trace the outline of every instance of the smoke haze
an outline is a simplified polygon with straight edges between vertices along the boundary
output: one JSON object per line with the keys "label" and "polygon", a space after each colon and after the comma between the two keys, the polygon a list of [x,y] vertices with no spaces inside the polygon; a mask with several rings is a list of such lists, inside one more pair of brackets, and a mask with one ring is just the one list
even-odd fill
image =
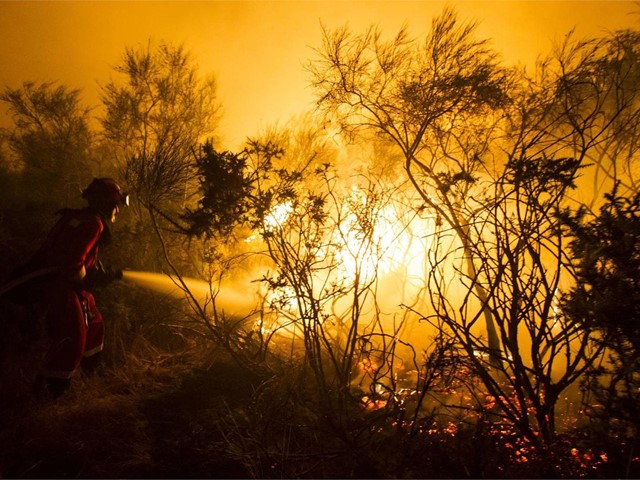
{"label": "smoke haze", "polygon": [[144,45],[151,39],[182,44],[193,53],[203,75],[213,74],[217,79],[219,96],[224,108],[219,132],[225,148],[238,149],[246,136],[254,136],[266,127],[283,122],[311,107],[313,100],[303,66],[315,55],[313,49],[320,46],[322,24],[330,30],[346,25],[355,32],[361,32],[371,25],[379,25],[385,34],[394,34],[405,24],[414,35],[425,35],[432,20],[448,4],[455,8],[461,20],[478,21],[478,36],[490,39],[506,63],[532,66],[537,56],[546,52],[574,26],[578,37],[627,27],[637,22],[638,7],[631,1],[462,1],[454,2],[432,1],[221,1],[200,2],[184,1],[154,2],[0,2],[0,30],[4,33],[0,46],[0,86],[16,88],[24,81],[56,81],[82,90],[85,102],[93,106],[99,105],[100,85],[108,82],[126,47]]}

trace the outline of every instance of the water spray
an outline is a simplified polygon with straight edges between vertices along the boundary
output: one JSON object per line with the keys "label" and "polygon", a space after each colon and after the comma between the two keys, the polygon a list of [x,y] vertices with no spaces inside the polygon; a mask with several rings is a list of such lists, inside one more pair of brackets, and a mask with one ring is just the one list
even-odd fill
{"label": "water spray", "polygon": [[[120,278],[120,271],[111,279],[118,279],[177,298],[185,298],[185,287],[197,301],[203,303],[215,293],[216,299],[216,307],[231,316],[242,317],[249,315],[254,312],[257,305],[257,296],[253,295],[249,284],[244,285],[237,282],[235,284],[227,283],[213,289],[211,285],[205,281],[188,277],[175,278],[165,274],[141,271],[123,270]],[[33,271],[19,270],[5,283],[0,286],[0,296],[5,294],[32,281],[37,280],[56,271],[58,267],[49,267]]]}
{"label": "water spray", "polygon": [[257,299],[252,293],[248,285],[226,283],[219,287],[214,287],[212,293],[212,286],[206,281],[189,277],[176,278],[166,274],[142,271],[125,270],[121,279],[145,288],[177,298],[183,298],[185,294],[184,287],[186,287],[196,300],[202,303],[211,298],[213,292],[216,296],[216,307],[223,311],[228,315],[242,317],[250,314],[256,309]]}

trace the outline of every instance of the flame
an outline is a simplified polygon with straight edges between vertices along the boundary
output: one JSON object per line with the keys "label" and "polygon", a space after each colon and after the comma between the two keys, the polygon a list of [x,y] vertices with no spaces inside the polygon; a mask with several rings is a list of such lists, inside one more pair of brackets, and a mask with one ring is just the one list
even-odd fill
{"label": "flame", "polygon": [[300,305],[294,289],[290,286],[285,285],[278,288],[276,291],[270,292],[266,299],[269,304],[287,312],[295,314],[300,310]]}
{"label": "flame", "polygon": [[293,202],[290,200],[282,203],[274,206],[271,210],[265,217],[263,222],[265,231],[269,232],[277,228],[282,227],[293,211]]}
{"label": "flame", "polygon": [[[317,277],[326,276],[330,278],[313,278],[310,284],[319,289],[329,284],[348,287],[357,283],[361,286],[375,281],[385,292],[384,298],[376,300],[378,304],[392,309],[414,298],[423,287],[428,274],[428,255],[433,247],[436,225],[435,217],[422,217],[395,198],[383,200],[371,190],[353,185],[342,202],[336,202],[333,212],[329,212],[322,227],[326,237],[319,240],[318,245],[306,245],[300,249],[317,260],[314,269],[308,273]],[[289,284],[263,293],[265,302],[283,314],[283,319],[297,318],[305,308],[306,299],[299,298]],[[287,200],[272,207],[263,220],[263,233],[271,233],[284,228],[294,214],[296,207],[293,201]],[[349,299],[339,299],[331,305],[335,313],[348,308]],[[278,330],[293,334],[296,322],[291,322],[289,327],[277,326]],[[249,244],[261,236],[255,232],[245,240]],[[324,322],[324,317],[314,320]],[[312,293],[322,295],[322,291]],[[290,237],[295,241],[297,236]]]}
{"label": "flame", "polygon": [[[407,217],[407,212],[402,212],[397,205],[391,203],[381,206],[368,204],[375,202],[356,186],[352,186],[348,203],[349,209],[334,235],[333,241],[338,245],[337,257],[340,265],[340,270],[347,280],[354,282],[357,277],[364,282],[370,281],[378,276],[401,272],[406,275],[425,278],[425,256],[429,246],[429,234],[433,232],[435,224],[431,219],[414,218],[412,223]],[[375,210],[375,218],[366,218],[372,224],[363,226],[357,212],[370,209]],[[414,236],[407,227],[410,222],[424,233],[421,237]]]}
{"label": "flame", "polygon": [[[332,245],[335,250],[335,256],[343,279],[352,282],[358,277],[364,283],[382,275],[400,272],[408,277],[425,278],[426,268],[425,256],[429,249],[435,226],[435,220],[431,218],[418,218],[395,204],[390,203],[383,206],[370,204],[376,202],[357,186],[353,186],[347,202],[346,212],[342,212],[341,219],[327,245]],[[289,200],[273,206],[263,220],[264,232],[271,232],[284,226],[294,210],[293,202]],[[362,217],[357,211],[376,208],[375,217],[363,220],[370,224],[364,227]],[[254,233],[245,239],[246,244],[258,239],[258,235]],[[318,248],[317,254],[318,258],[324,256],[327,246]],[[407,227],[420,232],[418,236]]]}

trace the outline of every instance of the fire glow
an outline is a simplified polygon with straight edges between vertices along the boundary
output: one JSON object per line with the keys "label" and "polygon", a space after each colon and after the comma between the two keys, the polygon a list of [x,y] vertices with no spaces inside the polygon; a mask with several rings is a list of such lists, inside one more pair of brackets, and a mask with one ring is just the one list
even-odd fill
{"label": "fire glow", "polygon": [[[326,248],[333,248],[339,271],[345,280],[352,282],[358,277],[361,282],[366,283],[382,275],[402,274],[408,278],[425,278],[426,272],[425,256],[430,248],[435,228],[435,220],[431,218],[421,218],[410,212],[402,211],[400,205],[389,203],[379,206],[357,186],[353,186],[345,204],[344,211],[339,212],[332,238],[327,241],[327,246],[318,250],[318,261],[326,252]],[[294,210],[292,202],[286,201],[273,207],[264,220],[264,232],[271,232],[284,226]],[[369,210],[376,211],[371,217],[364,221],[357,212]],[[245,242],[250,242],[256,239],[256,235],[251,235]],[[414,234],[412,230],[420,231],[420,235]]]}
{"label": "fire glow", "polygon": [[[338,256],[342,272],[350,281],[354,281],[357,273],[366,283],[377,276],[402,273],[408,277],[425,278],[425,255],[429,250],[430,237],[434,230],[434,223],[432,219],[406,218],[406,212],[399,212],[399,206],[389,203],[381,206],[367,204],[374,203],[362,190],[354,186],[347,204],[349,208],[334,237],[338,245]],[[369,232],[364,231],[362,223],[356,212],[363,209],[372,209],[377,211]],[[420,237],[413,235],[409,229],[412,224],[422,232]]]}
{"label": "fire glow", "polygon": [[[320,237],[314,237],[313,243],[301,242],[301,232],[294,230],[300,226],[291,222],[294,215],[304,216],[306,206],[288,201],[275,205],[263,220],[263,232],[270,234],[279,232],[278,239],[286,238],[301,245],[288,247],[310,257],[309,283],[314,289],[313,296],[318,299],[327,294],[323,290],[329,285],[338,286],[344,292],[355,292],[369,286],[384,291],[384,295],[377,298],[371,297],[363,312],[364,325],[368,323],[369,315],[375,315],[376,309],[381,306],[390,318],[399,313],[401,304],[414,302],[424,288],[428,272],[428,256],[433,248],[436,226],[435,217],[422,217],[398,200],[387,198],[355,185],[345,190],[340,200],[326,209],[327,216],[323,221]],[[288,284],[263,292],[265,301],[278,314],[269,329],[295,335],[295,317],[304,316],[306,297],[310,292],[300,295]],[[329,318],[341,318],[352,306],[353,299],[342,293],[339,298],[333,300]],[[258,242],[259,234],[253,233],[244,242],[249,243]],[[260,278],[263,274],[257,271],[254,278]],[[323,322],[323,317],[316,320]]]}

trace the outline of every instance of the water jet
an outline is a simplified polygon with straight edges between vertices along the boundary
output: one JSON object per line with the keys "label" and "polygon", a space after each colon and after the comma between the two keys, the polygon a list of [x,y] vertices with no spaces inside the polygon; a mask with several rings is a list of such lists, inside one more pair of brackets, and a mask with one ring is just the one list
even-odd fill
{"label": "water jet", "polygon": [[177,298],[185,298],[185,293],[182,283],[199,303],[203,303],[215,293],[216,307],[227,315],[235,317],[243,317],[251,314],[258,305],[257,292],[252,292],[249,286],[237,282],[233,284],[229,282],[218,286],[212,286],[204,280],[188,277],[182,277],[178,278],[167,274],[142,271],[124,270],[122,280],[161,293]]}

